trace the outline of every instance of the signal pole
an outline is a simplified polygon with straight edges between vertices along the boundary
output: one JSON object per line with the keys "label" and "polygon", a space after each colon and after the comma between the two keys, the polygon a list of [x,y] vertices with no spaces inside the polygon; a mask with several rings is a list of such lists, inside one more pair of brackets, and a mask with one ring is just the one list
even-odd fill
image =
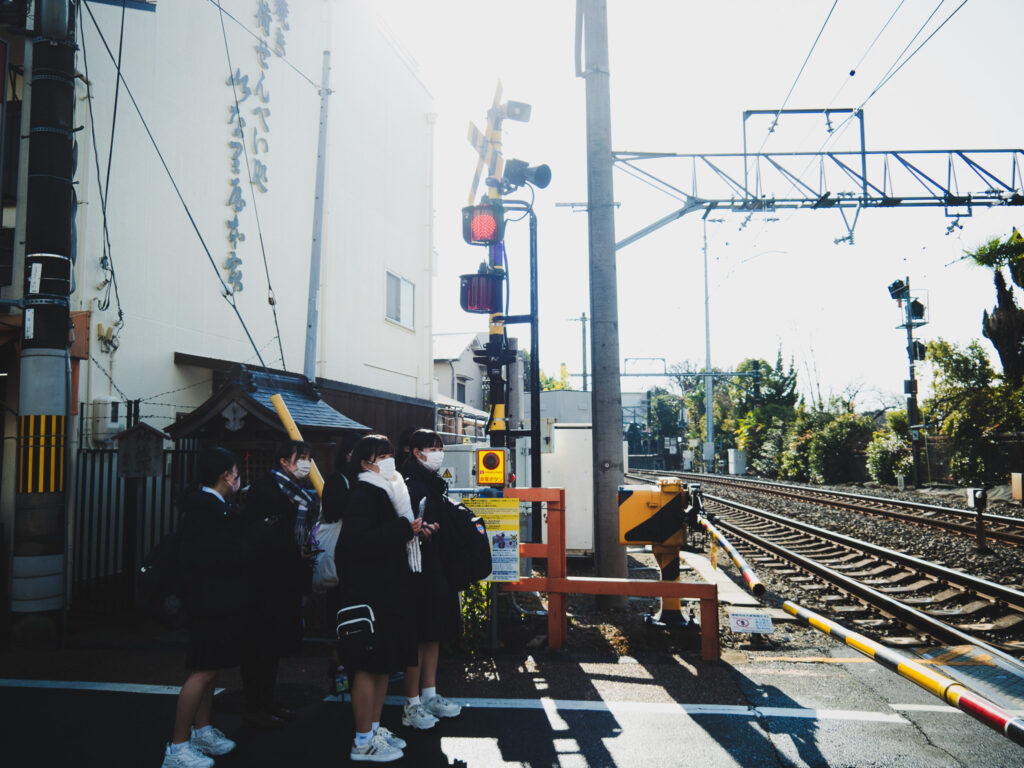
{"label": "signal pole", "polygon": [[66,506],[64,444],[69,411],[70,370],[68,352],[72,263],[74,89],[74,21],[67,0],[37,0],[32,55],[31,88],[32,92],[28,162],[23,299],[23,331],[19,365],[18,475],[15,499],[11,588],[12,644],[30,645],[55,641],[65,605]]}
{"label": "signal pole", "polygon": [[586,327],[589,319],[584,311],[579,318],[571,318],[570,321],[577,322],[581,322],[582,352],[582,391],[588,391],[588,385],[587,380],[588,376],[587,365],[587,336]]}
{"label": "signal pole", "polygon": [[[618,487],[623,482],[621,389],[615,249],[614,205],[612,171],[611,118],[606,0],[577,0],[577,52],[581,33],[585,48],[583,71],[577,59],[577,73],[585,79],[586,95],[591,323],[591,336],[593,379],[592,384],[595,556],[598,577],[625,578],[627,574],[625,552],[618,539]],[[604,607],[623,607],[626,599],[616,596],[598,598]]]}

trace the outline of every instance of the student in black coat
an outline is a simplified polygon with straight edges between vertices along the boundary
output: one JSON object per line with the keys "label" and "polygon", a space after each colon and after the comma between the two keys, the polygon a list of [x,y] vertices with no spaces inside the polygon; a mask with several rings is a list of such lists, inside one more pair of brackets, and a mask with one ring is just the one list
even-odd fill
{"label": "student in black coat", "polygon": [[407,669],[404,676],[406,702],[403,722],[429,722],[429,718],[455,717],[461,713],[461,707],[436,693],[436,676],[441,641],[456,637],[462,624],[458,592],[448,584],[442,560],[449,509],[454,505],[447,497],[448,484],[438,473],[444,460],[443,442],[437,432],[419,428],[409,438],[410,455],[402,469],[407,485],[413,510],[422,515],[425,523],[432,531],[431,538],[422,543],[422,572],[411,576],[411,585],[418,645],[418,664]]}
{"label": "student in black coat", "polygon": [[343,660],[352,680],[351,695],[356,734],[350,755],[352,760],[384,762],[400,758],[405,742],[380,725],[389,674],[404,669],[416,660],[416,649],[411,620],[409,573],[421,567],[418,535],[424,530],[423,522],[413,515],[404,481],[395,468],[392,445],[385,436],[369,435],[360,440],[352,450],[350,474],[356,478],[342,521],[337,558],[343,606],[369,604],[375,615],[374,647],[371,652]]}
{"label": "student in black coat", "polygon": [[188,492],[183,501],[178,560],[184,606],[191,620],[185,666],[190,672],[179,693],[172,741],[165,748],[164,768],[204,768],[214,763],[208,756],[227,754],[236,744],[210,723],[215,674],[217,670],[238,665],[243,634],[243,616],[247,574],[253,550],[243,539],[242,525],[237,509],[226,502],[239,488],[239,473],[235,454],[222,448],[209,448],[200,452],[197,463],[200,487]]}
{"label": "student in black coat", "polygon": [[287,441],[277,446],[272,471],[254,482],[247,491],[243,519],[246,526],[269,526],[270,530],[255,566],[250,573],[250,598],[249,623],[241,669],[246,705],[245,724],[261,728],[280,728],[286,719],[294,719],[294,713],[274,703],[274,692],[280,657],[298,654],[302,643],[302,598],[311,591],[313,557],[310,532],[318,514],[317,494],[305,484],[311,467],[309,445],[299,441]]}

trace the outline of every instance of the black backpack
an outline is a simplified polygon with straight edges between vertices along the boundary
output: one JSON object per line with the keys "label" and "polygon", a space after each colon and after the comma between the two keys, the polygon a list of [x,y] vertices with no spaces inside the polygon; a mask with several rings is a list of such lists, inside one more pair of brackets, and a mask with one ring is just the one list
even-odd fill
{"label": "black backpack", "polygon": [[449,502],[446,506],[446,518],[447,526],[442,526],[442,559],[445,575],[450,585],[458,591],[463,591],[473,584],[486,578],[491,574],[492,569],[490,541],[483,521],[464,505]]}
{"label": "black backpack", "polygon": [[140,607],[167,629],[176,629],[187,624],[182,597],[181,569],[179,563],[181,534],[178,530],[164,536],[159,543],[145,556],[137,574],[137,594]]}

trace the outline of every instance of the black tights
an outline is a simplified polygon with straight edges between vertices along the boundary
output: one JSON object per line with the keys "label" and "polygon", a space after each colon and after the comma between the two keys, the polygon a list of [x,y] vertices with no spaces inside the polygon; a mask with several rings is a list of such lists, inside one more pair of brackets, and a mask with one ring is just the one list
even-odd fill
{"label": "black tights", "polygon": [[265,649],[257,647],[251,647],[247,649],[240,668],[246,705],[246,711],[250,713],[264,712],[268,713],[272,712],[275,686],[279,662],[279,656]]}

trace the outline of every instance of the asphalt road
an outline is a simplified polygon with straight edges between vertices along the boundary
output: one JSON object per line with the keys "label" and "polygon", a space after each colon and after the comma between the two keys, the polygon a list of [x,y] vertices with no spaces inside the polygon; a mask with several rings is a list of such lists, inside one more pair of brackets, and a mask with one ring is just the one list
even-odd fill
{"label": "asphalt road", "polygon": [[[460,718],[443,721],[430,731],[410,733],[401,727],[398,705],[385,708],[384,723],[410,741],[401,765],[422,766],[633,766],[759,766],[1024,766],[1023,749],[872,664],[781,664],[732,668],[734,681],[747,703],[730,703],[670,701],[566,700],[547,690],[529,698],[501,699],[472,698]],[[129,686],[111,690],[35,687],[5,679],[0,685],[0,761],[6,766],[65,766],[107,768],[159,766],[174,715],[174,688],[145,689]],[[299,719],[277,732],[258,732],[241,727],[241,694],[233,688],[216,696],[214,723],[240,744],[235,752],[216,761],[222,767],[316,766],[346,764],[353,731],[350,705],[325,700],[311,687],[292,685],[281,690],[285,704],[298,705]]]}

